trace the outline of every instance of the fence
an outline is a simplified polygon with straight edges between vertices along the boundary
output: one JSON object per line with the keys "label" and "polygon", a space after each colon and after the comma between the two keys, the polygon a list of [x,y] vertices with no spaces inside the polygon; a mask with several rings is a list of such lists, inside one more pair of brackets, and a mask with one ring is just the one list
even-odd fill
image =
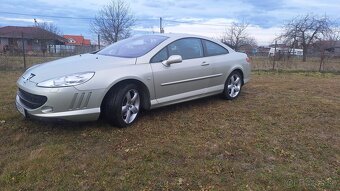
{"label": "fence", "polygon": [[336,72],[336,73],[340,72],[340,56],[339,52],[321,52],[310,50],[307,54],[307,61],[303,63],[303,54],[292,54],[291,52],[279,51],[274,54],[270,54],[269,49],[264,51],[254,51],[250,50],[246,51],[242,51],[245,53],[251,58],[252,62],[252,70],[276,70],[299,71],[313,71],[332,72]]}
{"label": "fence", "polygon": [[[248,52],[248,56],[252,59],[252,70],[287,70],[292,71],[296,70],[301,71],[315,71],[336,72],[340,72],[340,58],[335,56],[329,55],[324,59],[320,69],[320,56],[316,54],[311,54],[307,55],[307,62],[302,62],[301,56],[297,56],[277,54],[275,57],[268,56],[268,52]],[[98,50],[99,46],[79,46],[75,47],[64,45],[51,45],[46,47],[46,51],[38,50],[27,50],[24,46],[21,52],[19,47],[19,49],[7,49],[6,51],[0,52],[0,71],[7,70],[23,70],[33,65],[50,61],[73,55],[91,52]]]}
{"label": "fence", "polygon": [[336,57],[332,57],[324,59],[320,67],[320,58],[315,56],[311,56],[307,57],[307,61],[303,62],[301,57],[299,56],[283,57],[283,58],[259,56],[250,56],[250,57],[252,61],[252,70],[274,70],[297,71],[310,71],[317,72],[315,71],[329,72],[333,72],[337,73],[340,72],[340,58]]}
{"label": "fence", "polygon": [[33,65],[50,61],[58,59],[69,56],[93,52],[100,49],[97,45],[84,46],[56,45],[46,45],[46,48],[31,48],[29,49],[25,47],[19,46],[9,46],[3,47],[2,51],[0,51],[0,70],[23,70]]}

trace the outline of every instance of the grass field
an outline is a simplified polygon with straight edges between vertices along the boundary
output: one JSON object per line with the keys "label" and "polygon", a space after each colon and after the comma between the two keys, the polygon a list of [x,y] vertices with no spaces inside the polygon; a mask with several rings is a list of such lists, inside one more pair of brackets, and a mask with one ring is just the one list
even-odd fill
{"label": "grass field", "polygon": [[180,190],[338,190],[340,180],[340,75],[327,73],[265,72],[253,72],[251,82],[245,86],[240,97],[233,101],[225,101],[216,96],[145,112],[141,116],[138,122],[131,127],[124,129],[113,128],[101,121],[81,124],[54,124],[23,120],[14,107],[14,98],[16,91],[15,81],[21,73],[15,72],[1,72],[0,88],[0,190]]}

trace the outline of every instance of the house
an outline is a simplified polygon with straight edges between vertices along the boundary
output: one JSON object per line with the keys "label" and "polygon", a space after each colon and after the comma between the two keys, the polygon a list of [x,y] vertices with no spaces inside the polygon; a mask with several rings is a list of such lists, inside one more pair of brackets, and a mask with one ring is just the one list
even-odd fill
{"label": "house", "polygon": [[9,52],[13,54],[23,52],[23,46],[24,44],[26,54],[31,52],[35,54],[35,52],[44,54],[51,51],[51,46],[64,44],[68,40],[58,35],[43,29],[36,27],[32,27],[10,26],[0,27],[0,52]]}
{"label": "house", "polygon": [[70,54],[70,55],[74,54],[78,54],[92,52],[96,50],[97,50],[96,47],[97,46],[91,45],[91,41],[89,39],[85,39],[82,35],[63,35],[63,39],[64,38],[68,41],[66,41],[64,46],[57,46],[56,49],[56,53],[65,54]]}
{"label": "house", "polygon": [[257,47],[256,45],[246,44],[244,45],[240,47],[239,46],[238,52],[242,52],[247,54],[248,55],[256,55],[257,51]]}
{"label": "house", "polygon": [[85,39],[82,35],[63,35],[64,38],[67,39],[67,43],[66,41],[65,45],[72,46],[90,46],[91,44],[90,40],[89,39]]}
{"label": "house", "polygon": [[325,45],[325,50],[327,51],[334,56],[339,57],[340,57],[340,41],[328,41],[330,42],[326,42]]}
{"label": "house", "polygon": [[269,57],[273,56],[277,53],[284,55],[288,55],[286,54],[297,56],[303,56],[303,49],[286,48],[277,47],[275,53],[275,48],[270,48],[268,55]]}
{"label": "house", "polygon": [[269,45],[270,48],[275,48],[275,46],[278,48],[284,48],[282,49],[287,48],[289,48],[286,44],[282,43],[277,43],[276,45],[274,44]]}
{"label": "house", "polygon": [[270,47],[266,46],[260,46],[257,48],[256,55],[259,56],[268,56],[268,52],[270,51]]}
{"label": "house", "polygon": [[[270,50],[269,48],[268,56],[271,57],[275,55],[275,54],[279,54],[281,56],[286,55],[295,56],[299,56],[297,57],[303,56],[303,49],[301,49],[301,47],[292,48],[285,44],[284,43],[280,44],[278,43],[277,45],[273,44],[269,45]],[[276,53],[275,51],[276,48]]]}

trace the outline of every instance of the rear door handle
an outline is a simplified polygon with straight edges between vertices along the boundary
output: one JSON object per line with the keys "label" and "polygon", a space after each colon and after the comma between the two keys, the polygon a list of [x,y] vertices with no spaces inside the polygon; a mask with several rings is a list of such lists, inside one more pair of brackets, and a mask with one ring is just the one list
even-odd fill
{"label": "rear door handle", "polygon": [[206,62],[202,62],[201,66],[209,66],[210,64]]}

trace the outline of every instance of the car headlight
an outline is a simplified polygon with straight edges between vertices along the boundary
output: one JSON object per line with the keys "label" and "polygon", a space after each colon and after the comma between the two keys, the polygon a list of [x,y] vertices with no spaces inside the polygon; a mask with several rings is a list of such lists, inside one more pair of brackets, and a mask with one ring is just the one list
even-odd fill
{"label": "car headlight", "polygon": [[46,87],[50,88],[55,87],[63,87],[74,86],[79,85],[86,82],[92,78],[94,76],[95,72],[84,72],[82,73],[78,73],[56,78],[44,81],[37,84],[37,86],[42,87]]}

